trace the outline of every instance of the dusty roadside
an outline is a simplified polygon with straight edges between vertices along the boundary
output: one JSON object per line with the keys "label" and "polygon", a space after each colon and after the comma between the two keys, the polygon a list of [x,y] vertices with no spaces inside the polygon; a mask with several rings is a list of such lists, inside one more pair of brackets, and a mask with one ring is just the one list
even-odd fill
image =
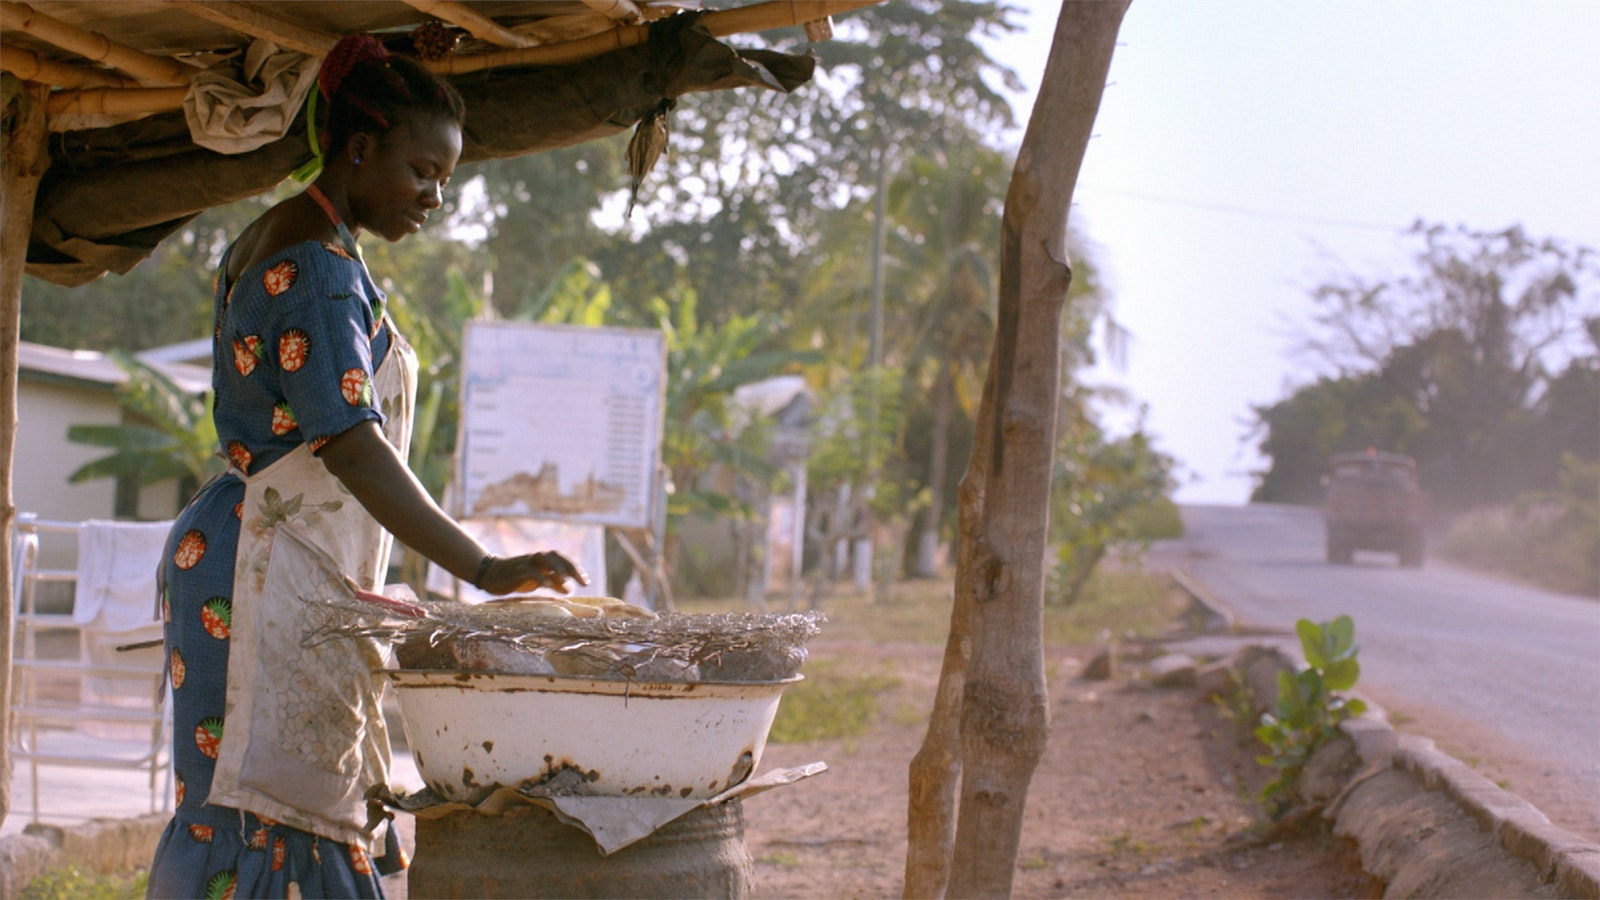
{"label": "dusty roadside", "polygon": [[[1125,661],[1114,679],[1090,682],[1080,677],[1093,648],[1054,648],[1049,653],[1052,735],[1031,787],[1012,896],[1021,898],[1108,896],[1379,897],[1382,888],[1361,871],[1353,848],[1343,839],[1319,833],[1272,838],[1254,794],[1265,776],[1229,719],[1194,690],[1151,688],[1137,665]],[[899,897],[903,879],[907,768],[920,743],[938,672],[939,648],[906,644],[837,644],[819,640],[811,645],[813,659],[858,666],[864,674],[887,675],[897,682],[880,695],[879,717],[865,734],[851,740],[769,745],[762,769],[825,760],[829,773],[751,799],[745,804],[747,845],[755,861],[755,898]]]}

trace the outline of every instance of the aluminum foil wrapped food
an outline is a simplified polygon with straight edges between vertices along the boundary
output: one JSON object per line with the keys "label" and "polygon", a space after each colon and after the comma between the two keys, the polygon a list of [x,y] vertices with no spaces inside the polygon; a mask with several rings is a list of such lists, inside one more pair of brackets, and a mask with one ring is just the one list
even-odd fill
{"label": "aluminum foil wrapped food", "polygon": [[435,600],[414,601],[422,615],[392,616],[335,629],[351,636],[384,636],[394,643],[401,668],[561,675],[651,682],[775,682],[797,675],[807,656],[805,643],[818,632],[824,617],[820,612],[773,614],[739,613],[709,614],[657,613],[612,597],[516,597],[477,605]]}

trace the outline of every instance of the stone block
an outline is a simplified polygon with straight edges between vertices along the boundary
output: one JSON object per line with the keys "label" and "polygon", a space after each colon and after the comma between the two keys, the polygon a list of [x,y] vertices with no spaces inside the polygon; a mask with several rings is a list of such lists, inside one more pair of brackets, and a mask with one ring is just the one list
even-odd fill
{"label": "stone block", "polygon": [[1155,686],[1170,688],[1194,686],[1196,682],[1197,662],[1192,658],[1183,654],[1168,654],[1156,658],[1150,662],[1148,666],[1152,682]]}
{"label": "stone block", "polygon": [[1202,696],[1207,698],[1225,696],[1237,689],[1238,683],[1231,660],[1219,660],[1200,667],[1195,676],[1196,687]]}
{"label": "stone block", "polygon": [[1581,898],[1585,900],[1595,900],[1600,897],[1600,847],[1590,846],[1583,849],[1560,853],[1556,859],[1555,886],[1558,896],[1566,898]]}

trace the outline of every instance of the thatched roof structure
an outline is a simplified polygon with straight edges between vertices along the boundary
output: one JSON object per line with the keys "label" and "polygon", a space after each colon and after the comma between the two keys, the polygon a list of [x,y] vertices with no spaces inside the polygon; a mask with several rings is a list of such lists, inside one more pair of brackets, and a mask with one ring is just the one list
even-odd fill
{"label": "thatched roof structure", "polygon": [[716,39],[727,34],[811,23],[820,37],[827,15],[878,1],[758,2],[706,12],[695,3],[622,0],[519,2],[508,0],[395,0],[247,3],[224,0],[5,0],[0,3],[0,68],[22,80],[52,86],[48,100],[50,165],[39,186],[27,256],[27,274],[59,284],[81,284],[108,272],[127,272],[196,213],[269,190],[311,156],[297,97],[287,132],[264,146],[232,154],[196,145],[182,107],[203,71],[237,72],[256,42],[319,59],[344,33],[371,32],[399,50],[412,51],[414,30],[425,25],[459,39],[453,50],[428,62],[457,86],[468,104],[463,162],[508,157],[579,143],[633,127],[666,101],[691,92],[747,86],[789,91],[811,79],[815,59],[808,55],[734,49]]}

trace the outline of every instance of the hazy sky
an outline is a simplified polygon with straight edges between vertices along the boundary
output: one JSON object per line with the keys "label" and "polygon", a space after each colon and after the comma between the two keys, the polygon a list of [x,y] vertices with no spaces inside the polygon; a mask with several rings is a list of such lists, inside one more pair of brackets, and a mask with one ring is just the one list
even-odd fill
{"label": "hazy sky", "polygon": [[[1148,407],[1148,426],[1161,448],[1184,463],[1179,501],[1243,503],[1253,485],[1248,473],[1266,466],[1247,437],[1251,406],[1271,403],[1312,378],[1311,361],[1289,357],[1295,326],[1309,314],[1306,288],[1339,269],[1374,276],[1405,270],[1409,258],[1399,233],[1417,219],[1490,231],[1521,223],[1534,237],[1555,236],[1600,245],[1600,0],[1133,0],[1123,28],[1070,218],[1088,236],[1113,295],[1114,315],[1133,335],[1125,370],[1098,369],[1091,380],[1123,386]],[[1027,33],[1007,39],[999,51],[1032,90],[1038,86],[1060,2],[1011,0],[1024,8]],[[1025,119],[1032,95],[1017,105]]]}

